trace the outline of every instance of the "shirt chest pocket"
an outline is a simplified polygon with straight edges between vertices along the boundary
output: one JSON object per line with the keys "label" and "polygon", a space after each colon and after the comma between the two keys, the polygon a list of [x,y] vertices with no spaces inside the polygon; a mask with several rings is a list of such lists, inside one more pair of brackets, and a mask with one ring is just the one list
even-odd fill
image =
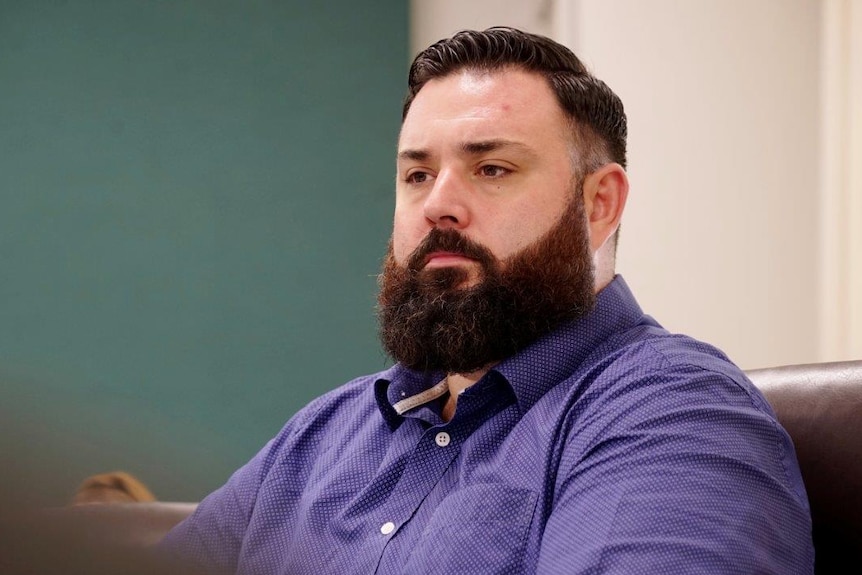
{"label": "shirt chest pocket", "polygon": [[402,573],[437,573],[502,574],[522,574],[529,529],[534,517],[538,496],[531,490],[497,484],[479,484],[460,489],[444,499],[433,514],[416,547],[410,555]]}

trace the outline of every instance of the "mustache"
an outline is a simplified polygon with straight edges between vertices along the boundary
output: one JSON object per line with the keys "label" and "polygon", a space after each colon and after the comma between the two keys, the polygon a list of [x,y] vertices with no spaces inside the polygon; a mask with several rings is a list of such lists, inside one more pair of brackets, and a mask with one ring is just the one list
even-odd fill
{"label": "mustache", "polygon": [[494,265],[495,257],[488,248],[468,238],[454,229],[447,229],[433,228],[409,257],[405,268],[410,272],[417,273],[423,269],[427,257],[432,253],[441,251],[455,253],[476,260],[486,269]]}

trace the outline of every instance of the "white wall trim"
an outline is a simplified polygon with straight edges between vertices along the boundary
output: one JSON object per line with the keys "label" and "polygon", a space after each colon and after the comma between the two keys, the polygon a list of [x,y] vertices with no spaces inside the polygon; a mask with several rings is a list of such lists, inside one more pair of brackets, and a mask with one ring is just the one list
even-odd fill
{"label": "white wall trim", "polygon": [[824,0],[822,5],[821,88],[821,167],[820,184],[821,208],[819,221],[820,237],[820,319],[819,356],[824,361],[862,358],[862,5],[854,0]]}

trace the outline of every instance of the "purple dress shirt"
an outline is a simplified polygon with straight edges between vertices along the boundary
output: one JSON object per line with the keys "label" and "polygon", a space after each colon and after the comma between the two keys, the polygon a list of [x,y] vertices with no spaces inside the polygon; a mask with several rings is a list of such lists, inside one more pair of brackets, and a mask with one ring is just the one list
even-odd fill
{"label": "purple dress shirt", "polygon": [[561,328],[499,364],[459,396],[455,416],[447,423],[439,416],[447,395],[443,373],[417,373],[398,365],[378,374],[358,378],[310,403],[287,423],[281,432],[168,535],[161,547],[214,571],[248,574],[570,574],[811,574],[813,570],[810,512],[793,445],[760,392],[719,350],[688,337],[668,333],[640,309],[621,276],[600,292],[595,310],[586,317]]}

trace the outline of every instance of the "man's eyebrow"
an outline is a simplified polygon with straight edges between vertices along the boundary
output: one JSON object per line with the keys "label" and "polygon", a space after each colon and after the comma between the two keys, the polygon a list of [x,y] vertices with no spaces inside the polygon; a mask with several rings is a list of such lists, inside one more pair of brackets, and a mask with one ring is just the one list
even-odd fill
{"label": "man's eyebrow", "polygon": [[528,146],[520,142],[503,139],[488,140],[472,142],[464,142],[461,146],[462,151],[470,155],[478,155],[506,148],[513,149],[517,149],[521,151],[529,152],[533,151]]}
{"label": "man's eyebrow", "polygon": [[430,157],[430,153],[426,150],[416,149],[406,149],[398,153],[397,159],[400,160],[427,161]]}
{"label": "man's eyebrow", "polygon": [[[459,146],[462,152],[471,155],[479,155],[490,152],[507,148],[512,149],[516,149],[523,152],[533,153],[532,149],[527,145],[517,141],[502,139],[494,139],[471,142],[464,142]],[[431,153],[427,150],[421,149],[405,149],[398,153],[397,158],[399,160],[426,161],[431,157]]]}

